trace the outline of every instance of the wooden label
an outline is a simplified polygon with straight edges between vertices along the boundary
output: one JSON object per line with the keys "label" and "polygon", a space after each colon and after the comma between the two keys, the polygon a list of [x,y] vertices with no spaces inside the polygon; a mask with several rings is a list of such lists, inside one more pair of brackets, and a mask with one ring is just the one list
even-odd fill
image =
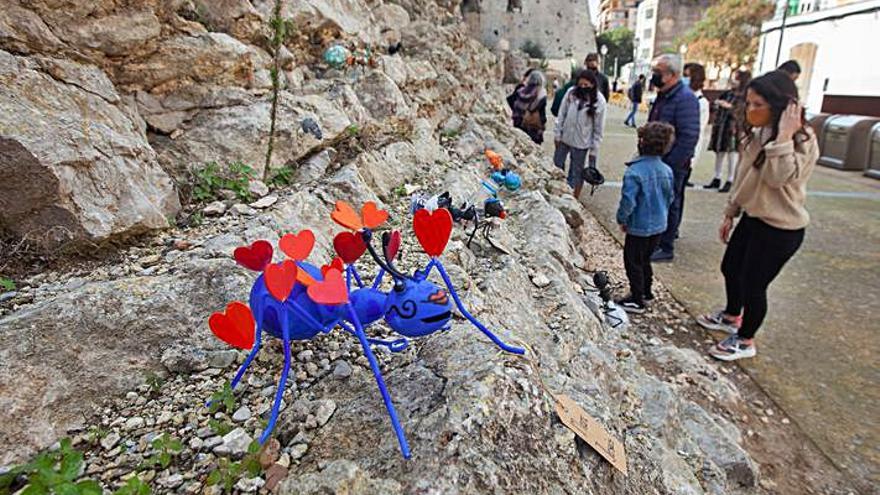
{"label": "wooden label", "polygon": [[563,423],[593,448],[618,470],[625,475],[627,474],[627,466],[624,448],[622,443],[614,437],[595,419],[566,395],[555,396],[556,404],[556,410]]}

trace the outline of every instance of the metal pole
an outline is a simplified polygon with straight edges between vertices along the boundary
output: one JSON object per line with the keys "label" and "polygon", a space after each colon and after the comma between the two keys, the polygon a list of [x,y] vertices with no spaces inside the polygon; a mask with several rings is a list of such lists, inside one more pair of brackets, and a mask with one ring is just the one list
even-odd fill
{"label": "metal pole", "polygon": [[785,4],[783,15],[782,22],[779,35],[779,39],[776,57],[774,67],[778,67],[781,53],[783,37],[789,8],[789,0],[784,0]]}

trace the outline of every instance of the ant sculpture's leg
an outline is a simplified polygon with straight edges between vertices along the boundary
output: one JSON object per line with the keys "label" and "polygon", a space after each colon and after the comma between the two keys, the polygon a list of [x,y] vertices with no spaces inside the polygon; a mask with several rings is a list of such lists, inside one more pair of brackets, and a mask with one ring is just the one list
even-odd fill
{"label": "ant sculpture's leg", "polygon": [[363,348],[381,393],[387,410],[391,419],[392,425],[397,437],[402,454],[406,459],[410,458],[410,450],[391,399],[381,374],[378,362],[371,350],[366,336],[355,311],[352,305],[349,302],[347,305],[349,314],[352,322],[355,328],[355,334],[359,340]]}
{"label": "ant sculpture's leg", "polygon": [[[231,389],[234,389],[241,379],[261,347],[262,328],[262,320],[258,319],[255,326],[255,341],[253,346],[245,361],[239,369],[231,383]],[[210,400],[206,403],[206,407],[210,407],[213,401]]]}
{"label": "ant sculpture's leg", "polygon": [[234,389],[239,382],[260,349],[261,345],[262,330],[258,324],[256,330],[256,337],[254,345],[244,362],[231,383],[231,388]]}
{"label": "ant sculpture's leg", "polygon": [[372,284],[372,289],[378,289],[379,286],[384,278],[385,272],[384,268],[380,268],[380,269],[377,275]]}
{"label": "ant sculpture's leg", "polygon": [[437,259],[436,266],[444,282],[449,290],[458,309],[468,320],[488,337],[500,348],[508,352],[516,354],[525,354],[524,349],[506,344],[502,341],[467,311],[456,292],[453,285],[441,262]]}
{"label": "ant sculpture's leg", "polygon": [[[401,338],[389,341],[380,339],[371,338],[367,338],[367,340],[370,344],[383,346],[387,348],[392,352],[396,353],[404,350],[408,347],[409,341],[405,338]],[[340,325],[345,330],[353,335],[357,336],[355,330],[345,323],[340,321]]]}
{"label": "ant sculpture's leg", "polygon": [[365,286],[364,285],[355,265],[351,264],[353,265],[349,265],[350,270],[353,275],[358,287],[362,288]]}
{"label": "ant sculpture's leg", "polygon": [[279,411],[289,372],[291,363],[291,350],[289,324],[286,318],[281,318],[282,336],[284,355],[284,365],[280,379],[277,388],[270,418],[264,431],[259,440],[261,446],[270,437],[275,425]]}

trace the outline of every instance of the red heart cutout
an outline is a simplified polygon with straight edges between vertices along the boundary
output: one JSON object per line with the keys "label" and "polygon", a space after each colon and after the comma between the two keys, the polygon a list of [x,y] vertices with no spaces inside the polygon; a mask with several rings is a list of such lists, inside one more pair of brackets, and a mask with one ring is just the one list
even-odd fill
{"label": "red heart cutout", "polygon": [[383,235],[384,252],[386,259],[392,262],[395,260],[401,244],[401,235],[399,231],[395,230],[387,234]]}
{"label": "red heart cutout", "polygon": [[245,246],[239,247],[234,250],[234,257],[237,263],[244,267],[254,271],[263,271],[266,266],[271,262],[273,251],[272,245],[268,241],[262,240],[257,240],[249,246]]}
{"label": "red heart cutout", "polygon": [[289,233],[281,237],[279,244],[280,249],[290,258],[297,261],[304,261],[310,255],[315,243],[315,234],[310,230],[303,230],[297,234]]}
{"label": "red heart cutout", "polygon": [[340,200],[336,201],[334,211],[330,213],[332,220],[343,227],[353,230],[359,230],[363,228],[362,220],[354,210],[352,206],[346,202]]}
{"label": "red heart cutout", "polygon": [[379,210],[375,202],[369,201],[363,205],[361,212],[361,216],[363,220],[363,224],[368,228],[373,229],[381,225],[388,219],[389,215],[386,210]]}
{"label": "red heart cutout", "polygon": [[294,261],[290,260],[286,260],[280,263],[268,265],[264,272],[264,282],[270,294],[279,301],[284,302],[287,298],[295,285],[297,276],[297,267]]}
{"label": "red heart cutout", "polygon": [[340,272],[344,270],[344,264],[343,260],[339,257],[335,257],[329,265],[322,265],[321,270],[322,276],[326,276],[326,274],[329,270],[334,269],[339,270]]}
{"label": "red heart cutout", "polygon": [[248,306],[235,300],[227,305],[225,313],[217,312],[212,314],[209,320],[209,326],[214,334],[221,340],[234,347],[241,349],[252,349],[255,338],[255,322],[251,312]]}
{"label": "red heart cutout", "polygon": [[324,280],[315,283],[307,288],[308,296],[316,303],[326,305],[339,305],[348,302],[348,294],[345,282],[342,276],[342,272],[334,268],[330,268],[324,276]]}
{"label": "red heart cutout", "polygon": [[413,228],[419,242],[426,253],[433,257],[439,256],[445,248],[451,235],[453,222],[452,217],[448,210],[444,208],[440,208],[431,212],[425,209],[416,211],[413,221]]}
{"label": "red heart cutout", "polygon": [[359,234],[350,232],[341,232],[334,237],[333,243],[334,249],[346,264],[351,264],[357,261],[360,257],[366,251],[367,247],[362,238]]}

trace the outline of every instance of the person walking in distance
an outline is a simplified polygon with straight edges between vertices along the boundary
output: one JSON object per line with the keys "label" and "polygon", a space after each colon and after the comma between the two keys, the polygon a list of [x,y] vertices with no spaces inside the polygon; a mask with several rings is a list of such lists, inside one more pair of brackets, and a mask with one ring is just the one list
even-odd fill
{"label": "person walking in distance", "polygon": [[627,126],[635,128],[636,124],[635,118],[642,100],[644,89],[645,76],[641,73],[628,90],[627,95],[631,103],[632,107],[630,112],[626,118],[624,124]]}
{"label": "person walking in distance", "polygon": [[[756,356],[754,338],[768,311],[767,288],[785,264],[801,246],[810,217],[805,207],[807,185],[819,156],[816,135],[806,122],[803,108],[799,101],[797,88],[787,73],[774,71],[751,80],[746,89],[746,116],[743,128],[744,140],[741,163],[719,230],[719,238],[727,245],[721,266],[725,282],[727,305],[722,311],[697,317],[697,323],[708,329],[728,332],[730,336],[712,348],[710,354],[719,359],[727,361]],[[734,220],[741,217],[734,230]]]}
{"label": "person walking in distance", "polygon": [[544,75],[539,71],[531,69],[524,78],[523,84],[516,89],[507,99],[512,111],[513,126],[527,133],[535,144],[543,143],[543,136],[547,119],[546,114],[547,93],[545,87]]}
{"label": "person walking in distance", "polygon": [[665,122],[671,125],[675,131],[674,142],[668,153],[663,157],[663,161],[672,168],[674,179],[674,200],[669,209],[667,227],[661,237],[659,245],[651,257],[653,262],[666,262],[674,260],[674,245],[684,210],[685,185],[690,175],[691,161],[699,135],[699,102],[689,87],[682,82],[681,77],[682,70],[679,55],[664,54],[656,58],[652,65],[651,83],[657,90],[657,96],[649,114],[649,122]]}
{"label": "person walking in distance", "polygon": [[[708,148],[716,154],[714,179],[703,189],[719,189],[719,192],[725,193],[729,191],[736,174],[736,170],[739,157],[738,149],[740,133],[738,129],[739,121],[738,115],[741,115],[745,99],[745,91],[752,75],[747,71],[737,71],[731,83],[731,88],[720,95],[715,101],[716,115]],[[725,160],[728,165],[728,173],[726,181],[722,187],[721,180]]]}
{"label": "person walking in distance", "polygon": [[671,168],[660,158],[667,153],[674,139],[674,129],[668,124],[660,122],[650,122],[638,129],[638,157],[627,164],[627,169],[624,175],[620,201],[616,216],[617,223],[626,235],[624,246],[624,264],[631,291],[628,296],[615,302],[625,311],[638,314],[645,311],[646,303],[654,299],[651,288],[653,275],[650,258],[660,239],[660,234],[665,231],[668,218],[668,209],[673,200],[673,173]]}
{"label": "person walking in distance", "polygon": [[[684,73],[683,82],[688,85],[698,99],[699,107],[699,136],[698,140],[691,163],[697,163],[706,147],[706,140],[708,142],[707,129],[710,113],[708,99],[704,96],[703,91],[706,77],[704,66],[698,63],[689,63],[684,66]],[[695,185],[688,180],[686,187],[692,187]]]}
{"label": "person walking in distance", "polygon": [[579,197],[584,181],[583,171],[587,156],[593,156],[597,153],[603,137],[604,117],[606,105],[605,98],[598,92],[596,76],[588,70],[581,70],[575,78],[576,84],[564,96],[554,128],[555,151],[553,159],[556,166],[564,171],[566,159],[570,157],[568,183],[574,190],[575,197]]}

